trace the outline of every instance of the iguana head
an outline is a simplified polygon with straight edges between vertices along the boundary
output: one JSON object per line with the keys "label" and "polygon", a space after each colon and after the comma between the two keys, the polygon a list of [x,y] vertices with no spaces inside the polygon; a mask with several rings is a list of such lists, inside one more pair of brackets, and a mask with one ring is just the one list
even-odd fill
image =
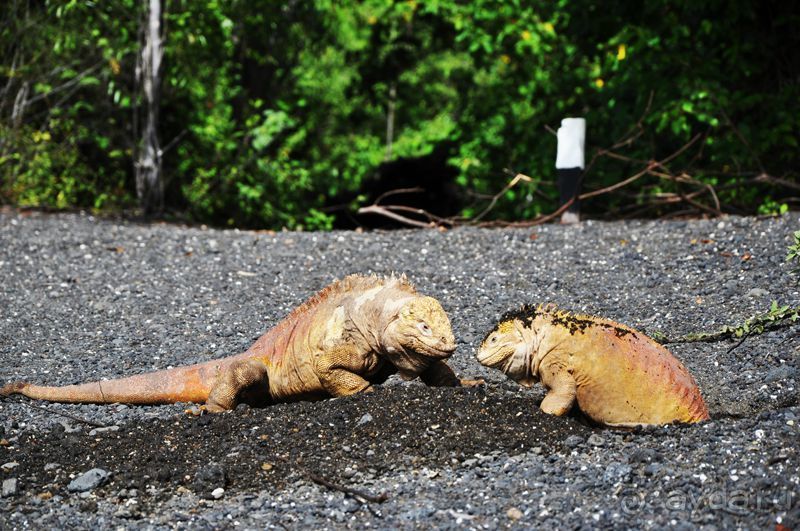
{"label": "iguana head", "polygon": [[416,376],[435,360],[449,357],[456,349],[455,339],[446,313],[438,301],[431,297],[414,297],[402,305],[398,310],[397,317],[390,322],[385,331],[386,350],[392,362],[398,369],[401,376],[410,377]]}
{"label": "iguana head", "polygon": [[477,353],[477,359],[483,365],[501,370],[510,378],[524,386],[529,387],[537,381],[537,377],[532,373],[531,363],[532,359],[526,333],[526,319],[521,316],[510,316],[502,318],[498,324],[490,330],[481,344]]}

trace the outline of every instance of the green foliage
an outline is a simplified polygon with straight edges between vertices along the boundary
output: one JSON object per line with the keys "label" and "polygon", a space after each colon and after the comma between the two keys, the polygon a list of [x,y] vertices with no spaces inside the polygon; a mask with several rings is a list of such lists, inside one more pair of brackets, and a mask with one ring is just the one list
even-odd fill
{"label": "green foliage", "polygon": [[793,272],[796,273],[800,272],[800,231],[795,231],[793,234],[794,243],[788,247],[788,253],[786,258],[787,262],[793,263],[796,266]]}
{"label": "green foliage", "polygon": [[725,325],[715,332],[694,332],[681,337],[671,339],[661,332],[655,332],[651,334],[652,338],[662,344],[673,343],[709,342],[740,338],[744,338],[751,335],[759,335],[768,330],[800,321],[800,308],[793,308],[787,305],[781,306],[773,300],[769,311],[755,315],[745,320],[742,324],[734,325]]}
{"label": "green foliage", "polygon": [[789,207],[787,203],[779,203],[770,197],[768,195],[758,207],[757,212],[761,215],[783,215],[789,211]]}
{"label": "green foliage", "polygon": [[[699,185],[647,175],[618,194],[586,202],[584,210],[628,212],[663,194],[683,194],[705,184],[716,187],[723,208],[770,214],[787,211],[790,198],[768,184],[741,186],[763,172],[793,181],[799,164],[796,132],[800,129],[798,63],[790,53],[799,46],[798,16],[789,3],[743,1],[634,1],[609,7],[586,0],[532,1],[380,0],[285,2],[281,1],[165,2],[166,33],[160,128],[169,206],[203,222],[220,225],[328,229],[334,225],[332,205],[356,198],[384,161],[425,156],[443,148],[457,174],[455,182],[463,194],[494,194],[506,184],[505,167],[533,177],[501,198],[492,215],[525,219],[557,208],[553,162],[556,145],[545,126],[556,127],[564,116],[586,116],[589,148],[612,146],[639,122],[642,132],[635,142],[617,149],[633,161],[661,160],[699,134],[702,140],[670,162],[672,169],[688,172]],[[135,0],[49,2],[15,4],[0,16],[0,86],[10,87],[0,97],[0,201],[17,204],[122,208],[133,205],[133,150],[139,133],[132,117],[141,101],[134,77],[143,5]],[[642,166],[606,157],[597,159],[584,183],[591,189],[615,184]],[[26,85],[29,104],[18,121],[12,119],[14,101]],[[465,207],[466,216],[482,210],[479,204]]]}
{"label": "green foliage", "polygon": [[[0,42],[10,65],[0,72],[2,83],[14,98],[14,106],[0,100],[0,201],[19,205],[61,208],[76,206],[103,209],[128,207],[134,204],[128,183],[131,165],[131,151],[126,129],[130,127],[131,94],[127,87],[132,73],[131,51],[136,48],[135,3],[129,0],[93,6],[83,2],[47,2],[43,5],[14,2],[4,15],[6,24],[0,26]],[[42,29],[52,38],[44,39],[39,31],[30,31],[31,26]],[[13,107],[21,109],[14,121]],[[30,103],[19,108],[22,97]],[[131,28],[124,27],[124,20],[131,20]]]}
{"label": "green foliage", "polygon": [[769,311],[761,314],[756,315],[746,320],[742,325],[731,327],[727,326],[723,327],[722,332],[727,333],[736,338],[741,338],[747,335],[758,335],[780,323],[788,321],[795,322],[800,318],[800,309],[788,306],[779,306],[778,302],[773,300]]}

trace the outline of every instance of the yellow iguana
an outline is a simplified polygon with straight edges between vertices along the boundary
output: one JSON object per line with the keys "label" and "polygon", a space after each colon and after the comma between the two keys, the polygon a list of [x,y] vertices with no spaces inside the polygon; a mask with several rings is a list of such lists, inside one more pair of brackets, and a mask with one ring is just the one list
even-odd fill
{"label": "yellow iguana", "polygon": [[11,383],[0,389],[0,396],[21,394],[31,398],[70,403],[104,403],[157,404],[181,402],[205,403],[204,410],[219,411],[232,409],[240,402],[256,405],[264,405],[275,402],[349,395],[367,390],[397,372],[406,380],[419,376],[427,385],[458,386],[460,382],[444,360],[454,352],[456,345],[448,317],[436,299],[418,294],[404,276],[383,278],[352,275],[323,289],[262,336],[244,353],[223,359],[123,378],[61,387],[50,387],[21,383]]}
{"label": "yellow iguana", "polygon": [[549,391],[540,406],[545,413],[562,416],[571,409],[575,401],[585,414],[598,423],[613,426],[627,426],[681,422],[698,422],[710,418],[697,384],[684,366],[665,348],[650,338],[628,327],[603,318],[569,313],[549,305],[536,307],[528,306],[505,314],[484,339],[477,354],[478,361],[484,365],[502,370],[508,377],[527,387],[540,380]]}

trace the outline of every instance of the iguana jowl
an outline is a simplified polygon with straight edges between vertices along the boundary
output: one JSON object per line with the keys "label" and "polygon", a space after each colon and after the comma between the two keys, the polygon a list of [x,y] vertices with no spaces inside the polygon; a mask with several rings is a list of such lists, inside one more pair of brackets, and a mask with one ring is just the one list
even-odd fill
{"label": "iguana jowl", "polygon": [[428,385],[457,386],[460,382],[444,361],[455,351],[455,342],[448,317],[436,299],[419,294],[405,278],[351,275],[328,286],[300,306],[260,338],[244,353],[223,359],[123,378],[61,387],[40,386],[24,383],[11,383],[0,389],[0,395],[21,394],[31,398],[62,402],[154,404],[181,402],[205,403],[205,410],[216,411],[232,409],[240,402],[263,405],[275,402],[349,395],[366,390],[397,372],[406,380],[419,376]]}
{"label": "iguana jowl", "polygon": [[507,312],[487,335],[477,353],[478,361],[484,365],[500,369],[510,378],[527,387],[540,380],[549,390],[540,407],[547,414],[565,415],[575,403],[589,417],[600,424],[625,426],[682,422],[698,422],[709,418],[707,409],[698,387],[689,372],[666,348],[634,329],[603,318],[560,311],[552,306],[523,306],[522,310]]}

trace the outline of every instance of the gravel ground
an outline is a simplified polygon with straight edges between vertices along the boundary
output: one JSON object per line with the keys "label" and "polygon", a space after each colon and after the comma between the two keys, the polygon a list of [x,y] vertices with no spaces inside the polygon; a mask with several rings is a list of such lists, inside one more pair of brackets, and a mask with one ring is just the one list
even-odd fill
{"label": "gravel ground", "polygon": [[[202,417],[185,416],[182,405],[143,407],[45,404],[46,411],[19,399],[0,401],[0,529],[89,527],[184,528],[375,528],[540,526],[550,528],[615,527],[800,528],[800,400],[800,325],[783,328],[737,342],[675,344],[671,348],[696,377],[711,410],[711,422],[622,432],[589,426],[579,415],[556,419],[538,412],[542,389],[524,390],[474,361],[475,347],[499,314],[523,302],[555,302],[566,308],[600,314],[649,332],[674,336],[738,323],[768,308],[771,301],[800,306],[800,290],[784,259],[791,232],[799,227],[797,213],[775,219],[731,218],[707,221],[584,223],[577,227],[547,226],[524,230],[483,230],[304,233],[240,232],[100,220],[83,214],[45,215],[0,211],[0,383],[21,379],[58,385],[160,369],[238,353],[297,304],[334,279],[355,272],[406,272],[421,292],[438,297],[451,317],[460,348],[450,362],[461,376],[486,378],[484,389],[434,389],[392,378],[373,394],[312,403],[303,402]],[[313,482],[316,476],[374,495],[387,494],[385,503],[370,503]]]}

